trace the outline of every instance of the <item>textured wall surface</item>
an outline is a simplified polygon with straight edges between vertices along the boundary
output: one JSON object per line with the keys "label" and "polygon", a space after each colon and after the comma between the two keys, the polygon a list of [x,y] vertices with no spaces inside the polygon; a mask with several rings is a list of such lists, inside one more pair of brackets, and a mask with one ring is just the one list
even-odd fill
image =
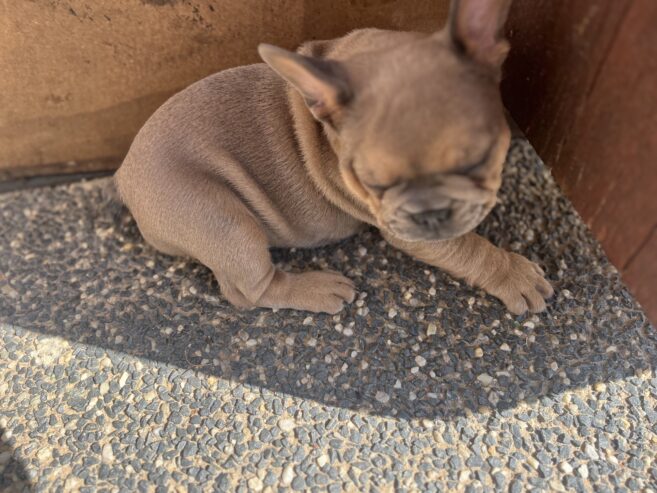
{"label": "textured wall surface", "polygon": [[306,39],[336,37],[358,27],[373,27],[432,30],[442,25],[446,16],[448,0],[338,0],[329,2],[317,0],[143,0],[33,0],[0,4],[0,169],[35,167],[71,161],[101,160],[110,165],[122,157],[136,132],[151,113],[170,95],[198,79],[224,68],[259,61],[256,50],[258,42],[269,42],[292,48]]}

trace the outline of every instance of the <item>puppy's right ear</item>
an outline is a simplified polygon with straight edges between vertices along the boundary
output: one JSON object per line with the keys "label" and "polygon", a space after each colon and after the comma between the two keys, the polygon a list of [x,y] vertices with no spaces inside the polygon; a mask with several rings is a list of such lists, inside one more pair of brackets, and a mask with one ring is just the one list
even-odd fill
{"label": "puppy's right ear", "polygon": [[497,68],[501,66],[509,50],[509,45],[504,36],[503,28],[506,21],[512,0],[452,0],[449,18],[449,32],[454,45],[478,62]]}
{"label": "puppy's right ear", "polygon": [[258,51],[263,61],[298,90],[304,98],[309,108],[317,120],[325,120],[342,107],[351,99],[352,93],[344,70],[339,63],[333,61],[309,57],[267,44],[259,44]]}

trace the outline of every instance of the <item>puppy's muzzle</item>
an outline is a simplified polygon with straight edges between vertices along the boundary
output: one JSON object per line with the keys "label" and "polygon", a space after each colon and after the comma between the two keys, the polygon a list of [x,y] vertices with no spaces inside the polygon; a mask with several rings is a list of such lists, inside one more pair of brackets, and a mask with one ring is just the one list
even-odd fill
{"label": "puppy's muzzle", "polygon": [[460,176],[445,176],[428,184],[408,183],[401,184],[388,189],[382,196],[380,222],[397,236],[408,241],[444,240],[465,234],[473,229],[484,219],[495,203],[495,191],[483,190],[468,178]]}

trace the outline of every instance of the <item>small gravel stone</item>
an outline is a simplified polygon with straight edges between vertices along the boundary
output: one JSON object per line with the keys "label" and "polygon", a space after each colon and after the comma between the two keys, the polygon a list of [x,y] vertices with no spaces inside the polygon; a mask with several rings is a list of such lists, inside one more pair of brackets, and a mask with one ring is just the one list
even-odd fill
{"label": "small gravel stone", "polygon": [[258,492],[263,490],[264,485],[263,484],[262,480],[257,477],[253,477],[248,480],[248,485],[250,490]]}
{"label": "small gravel stone", "polygon": [[505,487],[507,481],[505,475],[501,472],[497,472],[493,474],[493,478],[496,488],[501,489]]}
{"label": "small gravel stone", "polygon": [[293,467],[292,465],[288,465],[284,467],[281,477],[281,481],[284,486],[290,486],[294,478],[294,472]]}
{"label": "small gravel stone", "polygon": [[296,426],[294,419],[288,418],[283,418],[278,421],[278,426],[282,431],[287,432],[291,432]]}
{"label": "small gravel stone", "polygon": [[603,382],[598,382],[594,384],[593,389],[597,392],[598,392],[602,393],[606,391],[606,384]]}
{"label": "small gravel stone", "polygon": [[519,480],[513,480],[510,486],[510,493],[521,493],[523,490],[523,483]]}
{"label": "small gravel stone", "polygon": [[598,460],[599,456],[595,448],[590,444],[586,444],[585,448],[585,452],[591,460]]}
{"label": "small gravel stone", "polygon": [[114,459],[114,455],[113,450],[110,444],[105,444],[102,449],[102,460],[107,463],[111,463]]}
{"label": "small gravel stone", "polygon": [[477,380],[485,386],[489,386],[494,382],[494,378],[484,372],[477,377]]}
{"label": "small gravel stone", "polygon": [[126,384],[129,377],[129,374],[125,372],[123,372],[119,380],[119,388],[123,388]]}
{"label": "small gravel stone", "polygon": [[375,398],[378,402],[385,404],[389,402],[390,398],[390,396],[386,393],[381,391],[377,391]]}
{"label": "small gravel stone", "polygon": [[292,490],[293,489],[297,491],[304,491],[306,488],[306,482],[305,482],[303,477],[296,475],[298,476],[295,476],[291,483]]}

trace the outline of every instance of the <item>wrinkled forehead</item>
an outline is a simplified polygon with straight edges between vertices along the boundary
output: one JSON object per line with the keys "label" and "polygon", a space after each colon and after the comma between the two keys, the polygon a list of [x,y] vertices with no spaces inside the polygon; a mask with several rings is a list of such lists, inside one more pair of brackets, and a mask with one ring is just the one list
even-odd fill
{"label": "wrinkled forehead", "polygon": [[431,68],[410,66],[398,76],[389,70],[383,70],[376,74],[358,97],[356,110],[361,117],[381,131],[393,134],[404,128],[411,130],[417,139],[431,136],[436,129],[449,125],[461,131],[480,133],[482,131],[494,132],[499,129],[503,114],[498,87],[496,82],[471,71],[467,67],[451,62],[446,68],[436,67]]}
{"label": "wrinkled forehead", "polygon": [[416,91],[423,92],[428,96],[437,88],[448,89],[457,87],[464,91],[475,90],[485,87],[494,90],[498,88],[498,82],[493,72],[456,53],[451,45],[432,38],[423,42],[409,43],[392,50],[380,52],[370,57],[356,76],[365,83],[361,89],[366,92],[371,89],[373,93],[383,94],[400,91],[404,88],[412,88]]}
{"label": "wrinkled forehead", "polygon": [[500,110],[498,115],[492,107],[488,110],[469,104],[457,105],[453,98],[444,100],[444,104],[436,106],[435,101],[426,101],[413,96],[406,98],[401,96],[394,104],[388,104],[383,100],[376,102],[375,108],[359,127],[357,131],[359,146],[364,150],[383,154],[412,162],[441,161],[447,166],[479,157],[491,146],[501,133],[504,115]]}

